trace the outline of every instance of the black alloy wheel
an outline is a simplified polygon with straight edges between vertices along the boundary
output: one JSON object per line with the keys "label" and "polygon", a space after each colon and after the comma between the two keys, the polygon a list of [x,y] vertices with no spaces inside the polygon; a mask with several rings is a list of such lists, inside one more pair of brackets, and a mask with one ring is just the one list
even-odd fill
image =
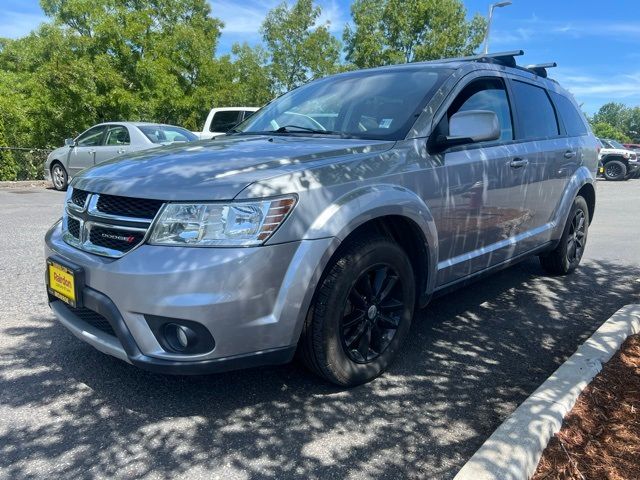
{"label": "black alloy wheel", "polygon": [[604,177],[608,180],[619,181],[625,179],[627,174],[627,169],[626,165],[622,162],[618,160],[610,160],[605,164],[604,169]]}
{"label": "black alloy wheel", "polygon": [[585,212],[581,209],[577,209],[571,222],[569,233],[567,240],[567,261],[571,264],[580,261],[584,252],[586,237],[586,217]]}
{"label": "black alloy wheel", "polygon": [[402,285],[398,273],[389,265],[382,264],[372,267],[361,275],[351,289],[347,298],[341,325],[341,334],[342,344],[348,357],[356,363],[368,363],[380,356],[387,348],[392,341],[398,329],[401,320],[401,316],[405,306]]}
{"label": "black alloy wheel", "polygon": [[342,386],[354,386],[370,381],[382,373],[392,362],[400,350],[408,334],[416,304],[416,282],[412,266],[407,254],[393,239],[374,230],[366,230],[345,241],[327,267],[317,288],[313,304],[309,310],[302,332],[298,353],[308,368],[329,381]]}

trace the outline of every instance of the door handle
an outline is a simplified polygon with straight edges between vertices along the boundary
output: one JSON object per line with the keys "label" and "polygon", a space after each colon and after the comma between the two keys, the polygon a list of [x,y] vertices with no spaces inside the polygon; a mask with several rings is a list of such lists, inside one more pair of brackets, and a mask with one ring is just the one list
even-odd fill
{"label": "door handle", "polygon": [[88,153],[91,154],[95,154],[96,152],[96,150],[89,150]]}
{"label": "door handle", "polygon": [[576,156],[576,152],[574,151],[569,150],[564,153],[564,157],[567,159],[570,159]]}
{"label": "door handle", "polygon": [[116,151],[118,152],[116,153],[120,154],[124,153],[128,150],[124,149],[120,149]]}
{"label": "door handle", "polygon": [[510,167],[515,168],[521,168],[527,165],[528,165],[529,161],[526,159],[519,158],[516,158],[512,159],[510,163],[509,162]]}

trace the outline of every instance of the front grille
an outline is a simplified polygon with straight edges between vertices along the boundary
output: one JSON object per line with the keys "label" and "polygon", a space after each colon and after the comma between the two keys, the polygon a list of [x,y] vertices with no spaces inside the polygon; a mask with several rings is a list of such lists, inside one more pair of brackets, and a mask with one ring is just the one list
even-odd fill
{"label": "front grille", "polygon": [[157,200],[143,199],[109,195],[100,195],[97,204],[97,211],[111,215],[131,217],[142,218],[152,220],[164,202]]}
{"label": "front grille", "polygon": [[153,220],[162,206],[163,201],[100,194],[74,189],[71,193],[71,197],[66,206],[63,225],[63,238],[68,244],[80,249],[103,256],[118,258],[132,250],[143,242]]}
{"label": "front grille", "polygon": [[67,220],[67,224],[68,230],[71,235],[77,239],[80,239],[80,221],[74,218],[69,217]]}
{"label": "front grille", "polygon": [[88,196],[88,192],[81,190],[74,189],[72,192],[71,199],[72,203],[80,207],[84,207]]}
{"label": "front grille", "polygon": [[110,335],[115,337],[116,334],[108,320],[103,316],[96,312],[87,308],[77,308],[66,305],[67,308],[77,317],[84,322]]}
{"label": "front grille", "polygon": [[127,252],[133,248],[141,242],[145,236],[145,232],[124,230],[115,229],[104,227],[93,226],[90,231],[89,238],[90,242],[94,245],[122,252]]}

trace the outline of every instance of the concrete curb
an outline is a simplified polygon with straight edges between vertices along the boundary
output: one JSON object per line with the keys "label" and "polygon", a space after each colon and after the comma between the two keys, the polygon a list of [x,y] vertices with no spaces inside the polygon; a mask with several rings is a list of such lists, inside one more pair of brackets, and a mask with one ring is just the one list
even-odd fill
{"label": "concrete curb", "polygon": [[560,430],[564,417],[573,407],[579,395],[600,370],[605,363],[615,354],[628,336],[640,333],[640,304],[624,306],[609,319],[562,365],[525,401],[504,422],[487,440],[455,476],[454,480],[527,480],[533,475],[544,450],[552,436]]}
{"label": "concrete curb", "polygon": [[44,180],[30,180],[28,181],[0,181],[0,188],[16,188],[37,187],[47,187],[51,185],[51,182]]}

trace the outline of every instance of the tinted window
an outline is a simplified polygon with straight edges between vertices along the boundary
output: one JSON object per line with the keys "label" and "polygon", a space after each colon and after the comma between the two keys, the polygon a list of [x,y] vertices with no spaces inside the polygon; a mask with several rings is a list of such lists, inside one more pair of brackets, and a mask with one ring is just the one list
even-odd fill
{"label": "tinted window", "polygon": [[130,138],[129,133],[127,128],[123,126],[110,126],[107,130],[104,145],[126,145],[130,144]]}
{"label": "tinted window", "polygon": [[141,125],[137,128],[153,143],[191,142],[196,140],[199,138],[191,132],[183,128],[169,125]]}
{"label": "tinted window", "polygon": [[215,113],[210,126],[210,132],[220,132],[225,133],[233,127],[240,121],[241,111],[232,110],[234,111],[222,111]]}
{"label": "tinted window", "polygon": [[513,85],[514,99],[522,130],[519,135],[521,138],[528,139],[557,136],[559,133],[555,112],[548,96],[544,89],[525,83],[517,81],[513,81]]}
{"label": "tinted window", "polygon": [[575,136],[582,135],[587,133],[587,128],[580,114],[572,102],[566,97],[554,92],[550,92],[566,130],[568,136]]}
{"label": "tinted window", "polygon": [[77,140],[76,145],[84,147],[97,146],[101,144],[102,137],[104,129],[104,126],[96,126],[83,133]]}
{"label": "tinted window", "polygon": [[324,78],[295,89],[271,102],[243,123],[239,128],[244,134],[270,132],[286,127],[284,134],[308,135],[321,133],[334,134],[339,133],[349,137],[398,140],[404,138],[435,90],[450,71],[429,67],[417,68],[413,66],[389,68],[385,70],[361,71]]}
{"label": "tinted window", "polygon": [[[508,99],[504,85],[502,81],[498,79],[481,79],[473,82],[464,88],[448,109],[446,120],[450,119],[452,115],[458,112],[473,110],[485,110],[492,111],[497,114],[501,130],[500,141],[507,141],[513,139],[512,117]],[[448,133],[448,125],[441,130]]]}

